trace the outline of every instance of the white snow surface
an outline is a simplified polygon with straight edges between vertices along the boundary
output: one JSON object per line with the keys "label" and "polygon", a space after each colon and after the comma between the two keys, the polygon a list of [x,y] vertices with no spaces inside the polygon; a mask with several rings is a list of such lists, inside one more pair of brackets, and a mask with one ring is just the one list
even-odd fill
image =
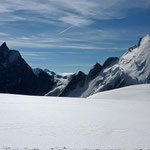
{"label": "white snow surface", "polygon": [[86,99],[80,98],[70,98],[50,97],[26,96],[20,95],[0,94],[0,149],[15,150],[26,150],[31,149],[52,150],[65,149],[74,150],[81,149],[79,150],[114,149],[146,149],[150,148],[150,85],[146,84],[144,85],[138,85],[110,91],[97,94],[92,97]]}
{"label": "white snow surface", "polygon": [[129,86],[122,88],[111,90],[103,92],[100,92],[88,97],[88,98],[99,99],[108,99],[123,100],[128,100],[126,99],[133,100],[140,100],[140,101],[144,99],[145,100],[150,100],[150,84],[145,84],[141,85],[141,84],[139,85],[135,85]]}
{"label": "white snow surface", "polygon": [[150,42],[150,35],[148,35],[143,38],[142,39],[139,47],[135,48],[130,52],[129,51],[123,55],[120,59],[119,64],[121,68],[133,78],[137,78],[142,81],[145,82],[150,73]]}

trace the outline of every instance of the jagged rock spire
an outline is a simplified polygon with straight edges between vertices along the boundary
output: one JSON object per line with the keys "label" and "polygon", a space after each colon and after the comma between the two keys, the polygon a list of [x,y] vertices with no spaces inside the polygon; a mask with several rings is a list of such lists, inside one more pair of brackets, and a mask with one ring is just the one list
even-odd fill
{"label": "jagged rock spire", "polygon": [[0,47],[0,50],[7,51],[10,49],[8,47],[5,41]]}

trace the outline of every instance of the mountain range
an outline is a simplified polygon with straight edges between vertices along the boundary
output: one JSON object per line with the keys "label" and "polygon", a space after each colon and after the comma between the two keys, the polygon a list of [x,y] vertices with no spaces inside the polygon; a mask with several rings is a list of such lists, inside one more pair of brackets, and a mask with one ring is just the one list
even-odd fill
{"label": "mountain range", "polygon": [[89,72],[90,73],[86,74],[81,71],[77,73],[73,74],[60,74],[47,70],[48,69],[43,70],[39,68],[33,69],[27,64],[18,51],[14,50],[10,50],[7,46],[5,42],[0,46],[0,93],[24,94],[27,95],[41,95],[52,96],[75,97],[87,97],[96,93],[103,91],[114,89],[131,85],[139,84],[143,84],[150,83],[150,35],[147,35],[139,40],[138,44],[128,49],[126,53],[119,58],[117,57],[111,57],[106,60],[103,65],[96,63]]}

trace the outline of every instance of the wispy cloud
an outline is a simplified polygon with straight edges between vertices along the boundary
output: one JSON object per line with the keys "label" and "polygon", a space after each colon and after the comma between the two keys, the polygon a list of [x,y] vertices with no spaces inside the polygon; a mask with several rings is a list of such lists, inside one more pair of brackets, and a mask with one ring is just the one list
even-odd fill
{"label": "wispy cloud", "polygon": [[0,32],[0,36],[5,36],[3,37],[8,36],[9,36],[9,34],[2,32]]}
{"label": "wispy cloud", "polygon": [[[56,23],[60,22],[76,26],[80,24],[82,26],[90,24],[93,22],[93,19],[108,19],[125,17],[127,14],[125,10],[127,9],[136,8],[141,8],[145,9],[150,8],[150,4],[149,0],[131,0],[133,1],[127,0],[93,0],[95,1],[87,0],[54,0],[56,1],[50,0],[38,0],[14,0],[16,1],[8,0],[4,0],[6,1],[1,1],[0,10],[1,22],[7,21],[11,21],[30,20],[30,17],[33,19],[35,20],[39,18],[40,21],[44,21],[48,23]],[[28,14],[30,14],[29,18]],[[127,4],[130,3],[130,5]]]}
{"label": "wispy cloud", "polygon": [[[106,31],[106,30],[93,29],[89,31],[88,29],[81,32],[79,31],[81,30],[74,32],[70,32],[62,36],[61,37],[61,33],[56,35],[55,36],[42,33],[34,35],[22,36],[17,36],[15,37],[6,33],[0,33],[0,41],[2,44],[5,40],[6,41],[9,47],[14,49],[18,49],[24,48],[28,49],[35,48],[41,49],[45,48],[49,49],[50,52],[57,48],[58,49],[65,49],[84,50],[102,50],[100,51],[109,50],[115,51],[118,50],[126,50],[130,45],[119,46],[117,42],[115,41],[124,41],[126,44],[126,40],[135,41],[135,36],[137,39],[142,36],[142,33],[133,30],[131,31],[124,30],[120,29],[112,30],[110,29]],[[62,33],[66,33],[64,32],[66,31],[62,32]],[[132,33],[132,34],[129,33],[133,32]]]}
{"label": "wispy cloud", "polygon": [[23,57],[24,58],[28,60],[44,60],[49,59],[47,57],[49,53],[47,52],[35,52],[29,51],[31,52],[20,51],[20,52]]}
{"label": "wispy cloud", "polygon": [[[10,48],[11,49],[17,49],[22,50],[21,53],[23,57],[31,64],[39,67],[42,66],[55,65],[62,66],[59,69],[66,67],[76,66],[76,69],[87,67],[87,68],[96,61],[101,61],[103,53],[105,58],[112,54],[121,55],[126,49],[134,44],[138,38],[149,32],[149,28],[150,21],[146,18],[142,17],[142,13],[148,15],[147,10],[150,9],[150,0],[0,0],[0,41],[2,44],[5,40]],[[134,23],[134,15],[137,19]],[[76,64],[78,60],[81,65]],[[138,18],[137,11],[141,18]],[[132,28],[130,24],[133,24]],[[42,61],[43,65],[40,64]],[[144,19],[149,21],[144,21]]]}
{"label": "wispy cloud", "polygon": [[[8,46],[13,49],[16,49],[25,47],[26,49],[37,48],[39,49],[44,48],[49,48],[51,50],[55,49],[53,48],[62,49],[69,49],[90,50],[124,50],[127,48],[125,47],[112,47],[112,43],[110,46],[108,43],[102,43],[100,47],[99,44],[99,42],[89,43],[86,44],[82,43],[71,43],[74,41],[67,41],[66,39],[60,38],[58,41],[52,40],[56,42],[52,42],[49,38],[49,41],[46,37],[45,41],[43,38],[40,42],[41,37],[39,37],[34,39],[28,37],[27,39],[26,37],[20,38],[12,38],[14,37],[3,40],[5,39],[1,38],[3,39],[0,39],[1,44],[2,43],[5,41],[7,41]],[[24,53],[24,55],[29,56],[35,56],[38,54],[30,53]],[[51,53],[51,51],[48,52]],[[107,48],[106,46],[107,44]],[[105,46],[102,46],[103,45]]]}
{"label": "wispy cloud", "polygon": [[[14,1],[10,0],[6,0],[1,2],[0,9],[0,24],[4,23],[7,25],[1,25],[7,32],[3,32],[2,28],[0,28],[0,42],[6,41],[9,45],[15,48],[19,47],[34,48],[56,48],[79,49],[88,49],[103,50],[110,49],[109,44],[109,40],[115,41],[116,40],[121,40],[132,39],[139,34],[141,33],[133,30],[131,31],[126,31],[122,29],[101,29],[87,28],[93,23],[97,20],[113,19],[117,19],[125,17],[128,15],[128,9],[137,8],[147,9],[150,8],[150,0],[94,0],[95,1],[87,0],[25,0],[16,0]],[[46,25],[41,28],[40,23],[48,24],[49,28],[49,32],[48,29],[42,36],[42,31]],[[112,50],[123,49],[126,47],[121,47],[114,45]],[[14,24],[9,22],[17,22],[17,25]],[[50,24],[52,24],[55,26],[51,28]],[[20,23],[25,22],[24,25]],[[127,4],[130,3],[130,5]],[[30,26],[27,25],[30,24]]]}
{"label": "wispy cloud", "polygon": [[68,14],[66,16],[59,18],[59,20],[65,23],[69,24],[73,26],[77,26],[77,27],[91,24],[93,22],[90,20],[85,18],[78,15]]}
{"label": "wispy cloud", "polygon": [[98,47],[94,46],[82,45],[69,45],[67,46],[61,46],[59,47],[66,48],[79,49],[83,50],[81,49],[86,50],[125,50],[128,48],[122,47],[124,48],[120,47]]}

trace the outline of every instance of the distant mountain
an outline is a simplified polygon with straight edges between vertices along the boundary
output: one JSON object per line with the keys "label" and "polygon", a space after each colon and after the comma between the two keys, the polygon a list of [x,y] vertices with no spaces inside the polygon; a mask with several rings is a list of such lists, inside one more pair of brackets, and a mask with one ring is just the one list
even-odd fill
{"label": "distant mountain", "polygon": [[128,49],[128,50],[124,55],[119,58],[115,57],[111,57],[106,60],[103,65],[96,63],[92,68],[87,75],[81,71],[75,74],[71,73],[72,74],[60,74],[47,70],[48,69],[43,70],[38,68],[32,69],[25,61],[21,56],[19,52],[15,50],[10,50],[4,42],[0,47],[0,93],[9,93],[20,94],[35,95],[58,96],[83,97],[87,97],[96,93],[103,91],[114,89],[131,85],[139,84],[143,84],[150,83],[150,35],[148,35],[143,38],[141,38],[138,44]]}
{"label": "distant mountain", "polygon": [[99,92],[118,88],[136,84],[141,84],[150,83],[150,35],[148,35],[143,38],[141,38],[138,44],[128,49],[128,50],[124,55],[119,58],[115,57],[111,57],[106,60],[103,65],[96,63],[87,75],[81,72],[77,74],[75,74],[68,84],[64,89],[58,96],[62,96],[81,97],[87,97],[94,94]]}
{"label": "distant mountain", "polygon": [[54,82],[56,83],[52,90],[50,91],[46,94],[44,95],[49,96],[59,96],[68,84],[74,75],[73,73],[57,73],[50,71],[46,69],[47,70],[43,70],[46,71],[49,75],[50,76],[52,77]]}

